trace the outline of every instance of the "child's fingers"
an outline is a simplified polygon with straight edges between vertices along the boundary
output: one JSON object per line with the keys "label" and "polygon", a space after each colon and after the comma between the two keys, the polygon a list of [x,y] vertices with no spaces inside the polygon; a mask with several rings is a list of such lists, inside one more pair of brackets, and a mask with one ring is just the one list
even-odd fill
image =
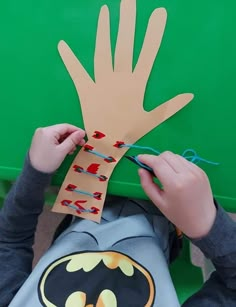
{"label": "child's fingers", "polygon": [[85,132],[81,129],[80,128],[70,124],[65,123],[63,124],[59,124],[49,127],[51,129],[55,131],[61,135],[59,136],[63,136],[63,135],[68,133],[69,134],[70,134],[77,131],[83,131],[85,136]]}
{"label": "child's fingers", "polygon": [[179,159],[177,155],[171,152],[166,151],[160,155],[160,159],[161,158],[166,161],[167,164],[178,174],[178,173],[182,173],[186,171],[186,167],[182,159]]}
{"label": "child's fingers", "polygon": [[80,130],[78,131],[76,131],[69,135],[59,146],[61,150],[65,152],[65,154],[71,153],[70,152],[75,150],[76,146],[84,142],[82,142],[84,135],[84,131]]}
{"label": "child's fingers", "polygon": [[196,165],[192,162],[189,161],[183,157],[178,155],[176,155],[178,159],[182,161],[183,165],[184,163],[185,165],[189,170],[190,171],[195,175],[198,176],[203,174],[202,168],[201,170],[197,165]]}
{"label": "child's fingers", "polygon": [[158,206],[162,207],[163,205],[163,194],[164,192],[160,189],[158,185],[153,182],[153,178],[149,172],[143,169],[139,169],[139,174],[141,182],[141,184],[145,192],[152,202]]}
{"label": "child's fingers", "polygon": [[[85,143],[86,143],[84,139],[83,139],[77,144],[82,147],[82,145],[83,147]],[[77,148],[78,147],[74,147],[69,153],[69,155],[73,155],[75,152]]]}
{"label": "child's fingers", "polygon": [[76,149],[76,147],[75,147],[67,154],[69,155],[73,155],[75,153]]}
{"label": "child's fingers", "polygon": [[83,139],[77,144],[80,146],[84,146],[85,142],[86,143],[84,139]]}
{"label": "child's fingers", "polygon": [[62,143],[67,137],[75,132],[80,132],[81,134],[81,139],[85,137],[85,131],[73,125],[67,124],[59,124],[57,125],[56,125],[44,128],[43,129],[50,135],[58,141],[58,143]]}
{"label": "child's fingers", "polygon": [[170,184],[176,176],[177,175],[175,171],[170,165],[170,164],[165,161],[161,156],[147,155],[139,155],[138,157],[139,161],[147,165],[152,168],[156,176],[160,181],[164,188],[167,186],[171,185]]}

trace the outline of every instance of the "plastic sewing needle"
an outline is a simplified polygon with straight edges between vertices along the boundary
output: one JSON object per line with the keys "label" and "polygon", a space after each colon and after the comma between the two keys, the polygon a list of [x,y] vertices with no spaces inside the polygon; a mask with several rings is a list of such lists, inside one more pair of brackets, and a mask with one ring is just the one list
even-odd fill
{"label": "plastic sewing needle", "polygon": [[152,168],[145,164],[140,162],[137,157],[138,156],[125,156],[125,158],[126,158],[135,164],[146,170],[154,177],[156,177],[156,176]]}

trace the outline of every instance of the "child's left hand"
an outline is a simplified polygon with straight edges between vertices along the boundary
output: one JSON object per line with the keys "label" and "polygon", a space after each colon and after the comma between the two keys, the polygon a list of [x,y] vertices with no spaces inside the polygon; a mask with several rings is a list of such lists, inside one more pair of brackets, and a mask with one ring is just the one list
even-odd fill
{"label": "child's left hand", "polygon": [[29,153],[30,161],[33,167],[39,171],[46,173],[51,173],[58,169],[61,164],[65,158],[67,154],[73,153],[76,149],[77,145],[83,146],[85,142],[84,139],[85,135],[85,131],[75,126],[68,124],[60,124],[42,128],[38,128],[35,132]]}

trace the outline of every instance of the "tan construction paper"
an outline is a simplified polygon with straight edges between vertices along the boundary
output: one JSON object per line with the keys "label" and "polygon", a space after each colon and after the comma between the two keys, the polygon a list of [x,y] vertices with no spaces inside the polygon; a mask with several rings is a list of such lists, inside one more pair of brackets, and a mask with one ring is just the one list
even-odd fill
{"label": "tan construction paper", "polygon": [[[108,163],[103,159],[81,149],[70,168],[56,200],[53,211],[74,214],[78,216],[100,222],[108,181],[115,166],[128,149],[124,148],[117,148],[113,146],[118,140],[132,144],[160,124],[180,110],[193,99],[193,94],[188,93],[178,95],[149,112],[145,111],[143,107],[143,101],[146,87],[152,67],[161,43],[166,23],[167,14],[164,8],[154,10],[149,20],[142,48],[136,66],[132,72],[136,13],[136,0],[122,0],[120,10],[120,20],[117,41],[114,58],[114,69],[112,63],[109,11],[106,5],[101,8],[98,23],[94,62],[95,81],[90,77],[82,65],[65,42],[60,40],[58,48],[64,63],[75,85],[80,100],[86,132],[88,137],[88,144],[94,147],[96,151],[115,158],[116,162]],[[61,205],[61,201],[69,198],[73,202],[81,199],[88,200],[83,205],[86,210],[94,206],[99,208],[99,214],[83,213],[77,214],[75,210]],[[99,163],[98,173],[107,176],[108,180],[104,182],[86,174],[75,172],[73,166],[78,165],[86,169],[92,163]],[[98,191],[102,193],[101,201],[96,199],[65,190],[68,184],[72,184],[80,188],[93,193]],[[95,130],[106,135],[98,140],[93,137]]]}

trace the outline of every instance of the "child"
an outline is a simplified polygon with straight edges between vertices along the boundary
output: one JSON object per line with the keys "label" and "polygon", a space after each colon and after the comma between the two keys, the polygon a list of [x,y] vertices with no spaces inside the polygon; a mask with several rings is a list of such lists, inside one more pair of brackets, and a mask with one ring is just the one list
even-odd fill
{"label": "child", "polygon": [[22,173],[12,188],[0,213],[0,306],[22,307],[53,306],[79,307],[90,306],[122,307],[131,306],[151,306],[176,307],[179,303],[168,270],[168,265],[171,248],[172,225],[162,214],[183,231],[203,252],[214,263],[216,270],[200,291],[186,301],[183,306],[228,306],[236,306],[236,225],[226,214],[221,207],[214,203],[208,178],[203,171],[183,158],[170,152],[165,152],[159,156],[143,155],[138,157],[142,162],[152,167],[163,186],[163,191],[152,181],[152,176],[143,169],[139,171],[142,187],[153,203],[116,197],[106,202],[101,224],[79,218],[75,218],[68,228],[63,231],[31,272],[33,253],[32,248],[38,217],[42,210],[44,202],[44,190],[50,184],[51,174],[60,166],[66,155],[74,151],[77,145],[83,146],[85,131],[66,123],[36,130]]}

